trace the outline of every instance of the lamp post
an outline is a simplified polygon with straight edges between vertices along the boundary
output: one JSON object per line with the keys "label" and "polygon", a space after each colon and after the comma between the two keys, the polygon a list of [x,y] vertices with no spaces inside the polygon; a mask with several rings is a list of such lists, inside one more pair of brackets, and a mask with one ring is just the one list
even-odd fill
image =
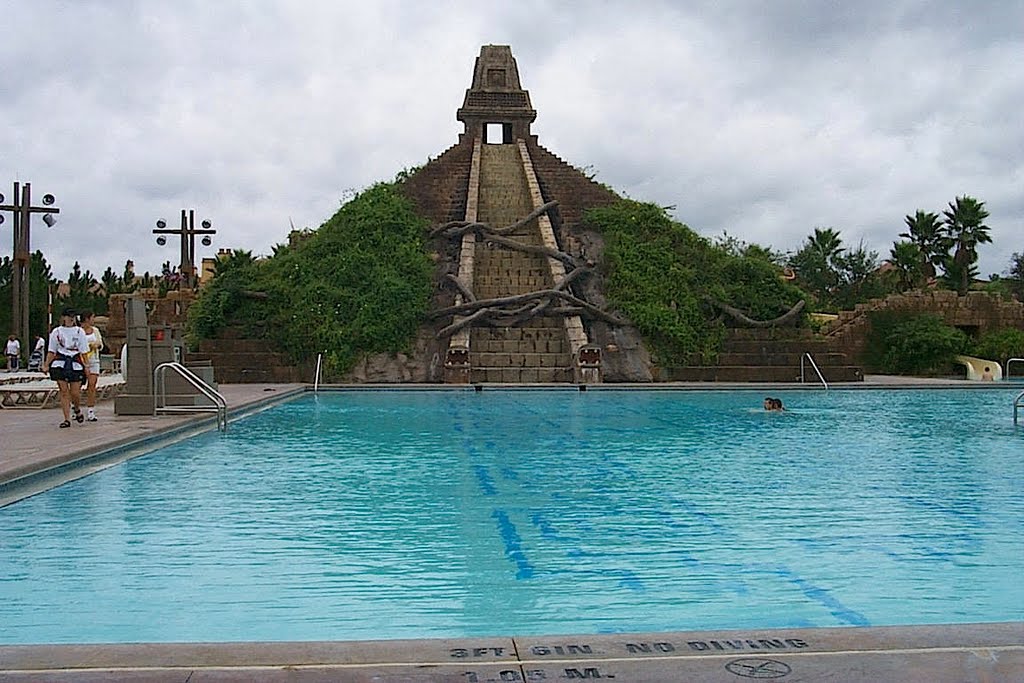
{"label": "lamp post", "polygon": [[151,232],[158,235],[156,240],[158,245],[162,246],[166,244],[166,234],[179,234],[181,241],[181,259],[179,269],[184,285],[194,289],[196,282],[195,253],[195,235],[203,235],[201,242],[203,246],[210,246],[212,242],[211,235],[216,233],[209,220],[202,220],[200,229],[195,228],[195,211],[182,209],[181,214],[181,228],[176,230],[167,228],[165,221],[161,219],[156,222],[157,228]]}
{"label": "lamp post", "polygon": [[14,190],[11,204],[4,204],[4,196],[0,193],[0,224],[4,219],[3,212],[11,212],[13,216],[13,259],[12,268],[13,290],[13,304],[12,325],[27,349],[31,343],[29,321],[29,281],[31,257],[30,252],[30,221],[33,213],[43,213],[42,220],[47,227],[51,227],[57,222],[53,214],[59,213],[60,209],[53,206],[55,199],[52,194],[45,194],[42,198],[42,206],[32,206],[31,197],[31,184],[14,182]]}

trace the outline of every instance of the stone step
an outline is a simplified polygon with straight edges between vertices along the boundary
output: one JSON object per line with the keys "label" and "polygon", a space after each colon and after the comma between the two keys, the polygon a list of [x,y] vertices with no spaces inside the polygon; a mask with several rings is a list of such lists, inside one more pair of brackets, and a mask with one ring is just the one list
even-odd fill
{"label": "stone step", "polygon": [[480,341],[473,340],[470,344],[471,355],[475,353],[488,354],[569,354],[569,346],[563,336],[556,339],[515,340],[498,341],[494,340]]}
{"label": "stone step", "polygon": [[564,329],[560,324],[544,324],[540,321],[530,321],[521,326],[513,327],[477,327],[472,330],[474,342],[499,341],[542,340],[546,341],[563,339]]}
{"label": "stone step", "polygon": [[776,340],[733,340],[727,339],[722,343],[721,353],[762,354],[795,353],[800,354],[808,352],[815,356],[829,353],[831,348],[830,342],[823,340],[794,340],[790,341]]}
{"label": "stone step", "polygon": [[232,338],[226,339],[221,338],[217,339],[205,339],[200,341],[198,349],[199,353],[231,353],[240,352],[244,353],[265,352],[268,350],[268,343],[262,340],[248,339],[238,339]]}
{"label": "stone step", "polygon": [[311,381],[311,378],[303,378],[298,368],[289,367],[231,368],[214,366],[214,372],[217,383],[226,384],[249,383],[297,383]]}
{"label": "stone step", "polygon": [[[720,353],[717,359],[720,365],[729,366],[748,365],[752,366],[775,365],[782,365],[794,367],[799,367],[803,353],[776,352],[768,350],[763,353]],[[812,357],[817,365],[822,368],[826,367],[848,365],[846,353],[812,353]]]}
{"label": "stone step", "polygon": [[186,353],[185,362],[209,362],[215,367],[235,367],[239,368],[269,366],[290,366],[289,359],[286,354],[265,351],[257,353],[253,352],[231,353]]}
{"label": "stone step", "polygon": [[[710,366],[664,367],[655,369],[655,381],[704,382],[768,382],[783,383],[800,381],[799,366],[746,366]],[[862,367],[845,365],[821,368],[822,374],[827,382],[851,382],[863,380]],[[817,375],[810,367],[805,370],[806,384],[820,384]]]}
{"label": "stone step", "polygon": [[573,382],[573,373],[571,368],[473,368],[470,375],[470,383],[481,384],[494,383],[517,384],[561,384]]}
{"label": "stone step", "polygon": [[471,352],[470,357],[471,368],[488,368],[525,367],[529,368],[548,367],[571,367],[571,356],[565,352]]}
{"label": "stone step", "polygon": [[740,341],[751,340],[801,340],[814,338],[814,331],[808,328],[730,328],[727,333],[727,339]]}

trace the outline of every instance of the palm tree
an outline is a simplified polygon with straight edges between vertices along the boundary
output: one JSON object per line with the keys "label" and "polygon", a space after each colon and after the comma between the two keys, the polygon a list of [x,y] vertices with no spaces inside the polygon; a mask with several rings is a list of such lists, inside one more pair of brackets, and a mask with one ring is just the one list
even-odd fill
{"label": "palm tree", "polygon": [[831,305],[833,295],[840,283],[841,257],[844,250],[839,232],[831,228],[815,228],[813,234],[808,236],[798,252],[792,256],[788,264],[796,273],[800,286],[814,294],[823,305]]}
{"label": "palm tree", "polygon": [[214,276],[217,277],[233,270],[246,268],[254,264],[256,260],[251,250],[234,249],[231,252],[219,254],[214,264]]}
{"label": "palm tree", "polygon": [[900,292],[906,291],[915,287],[923,280],[925,274],[920,247],[912,241],[894,242],[890,252],[889,263],[894,267],[897,278],[897,287]]}
{"label": "palm tree", "polygon": [[937,214],[918,209],[914,216],[905,215],[905,222],[908,227],[908,232],[900,233],[899,236],[907,239],[917,247],[921,264],[921,271],[926,279],[934,278],[936,274],[936,266],[941,265],[948,254],[951,245]]}
{"label": "palm tree", "polygon": [[823,262],[829,265],[834,265],[836,259],[844,249],[842,245],[842,241],[839,232],[831,228],[815,228],[813,235],[809,236],[807,240],[807,246],[821,258]]}
{"label": "palm tree", "polygon": [[945,263],[947,278],[961,295],[966,294],[973,276],[976,272],[977,248],[979,244],[991,242],[989,227],[983,223],[990,214],[984,207],[984,203],[967,195],[955,198],[955,203],[949,203],[949,210],[944,211],[944,225],[947,236],[955,250],[951,258],[947,257]]}

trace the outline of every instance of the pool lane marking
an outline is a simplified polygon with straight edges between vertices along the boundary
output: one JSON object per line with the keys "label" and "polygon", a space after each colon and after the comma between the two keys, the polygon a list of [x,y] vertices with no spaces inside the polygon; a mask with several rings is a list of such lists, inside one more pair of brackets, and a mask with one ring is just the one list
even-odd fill
{"label": "pool lane marking", "polygon": [[[454,661],[449,659],[445,661],[340,663],[323,662],[299,663],[282,662],[254,665],[189,665],[137,666],[105,667],[101,665],[82,667],[41,669],[3,669],[4,674],[35,674],[101,671],[109,672],[182,671],[190,670],[205,671],[258,671],[287,669],[357,669],[407,667],[451,667],[466,666],[466,661]],[[952,646],[884,649],[797,651],[745,651],[750,654],[770,652],[773,658],[796,658],[871,655],[898,655],[944,653],[969,653],[981,659],[991,660],[991,653],[1024,651],[1024,645],[995,645],[993,646],[969,647]],[[737,658],[740,652],[702,653],[681,652],[677,655],[660,655],[625,657],[583,657],[575,659],[520,659],[517,652],[516,658],[503,661],[490,660],[473,663],[474,667],[488,667],[513,666],[517,664],[536,666],[573,664],[578,665],[583,662],[604,663],[669,662],[677,660],[729,660]]]}
{"label": "pool lane marking", "polygon": [[495,509],[492,513],[492,517],[497,521],[499,533],[505,546],[506,555],[517,565],[516,580],[522,580],[534,578],[535,569],[526,556],[522,549],[522,540],[507,513],[502,509]]}
{"label": "pool lane marking", "polygon": [[828,590],[812,583],[795,572],[787,566],[748,565],[751,570],[775,575],[793,584],[808,598],[820,604],[839,620],[846,624],[863,627],[871,626],[870,621],[862,614],[846,606]]}

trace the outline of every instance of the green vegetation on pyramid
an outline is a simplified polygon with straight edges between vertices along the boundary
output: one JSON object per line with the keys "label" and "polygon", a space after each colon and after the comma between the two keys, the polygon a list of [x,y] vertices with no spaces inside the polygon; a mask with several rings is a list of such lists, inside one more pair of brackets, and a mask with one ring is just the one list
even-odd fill
{"label": "green vegetation on pyramid", "polygon": [[434,266],[424,247],[427,222],[416,215],[410,202],[398,193],[395,184],[379,183],[365,190],[344,205],[317,230],[293,246],[278,246],[271,257],[258,261],[247,259],[225,262],[212,283],[204,289],[189,311],[189,340],[214,338],[225,325],[240,326],[250,337],[267,339],[272,348],[287,352],[297,362],[309,361],[323,350],[328,371],[342,374],[365,354],[408,351],[426,311],[430,299]]}
{"label": "green vegetation on pyramid", "polygon": [[760,320],[777,318],[806,296],[801,290],[780,278],[780,268],[770,260],[768,252],[754,245],[735,255],[701,237],[685,225],[670,218],[664,209],[653,204],[624,200],[610,206],[592,209],[585,214],[584,227],[601,234],[605,242],[601,272],[605,279],[605,292],[613,306],[626,315],[641,333],[658,362],[665,365],[686,364],[696,359],[711,360],[717,354],[724,331],[724,325],[709,298],[739,309],[751,317]]}

